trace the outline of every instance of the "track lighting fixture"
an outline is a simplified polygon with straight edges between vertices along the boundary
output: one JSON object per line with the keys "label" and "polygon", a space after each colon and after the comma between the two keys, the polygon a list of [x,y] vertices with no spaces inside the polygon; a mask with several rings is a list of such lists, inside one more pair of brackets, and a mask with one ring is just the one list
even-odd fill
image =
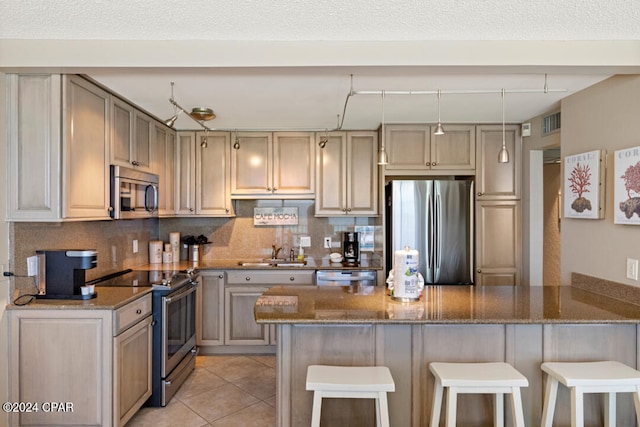
{"label": "track lighting fixture", "polygon": [[388,157],[385,148],[385,91],[383,90],[381,94],[382,98],[382,108],[381,131],[381,144],[380,149],[378,155],[378,165],[384,165],[388,164]]}
{"label": "track lighting fixture", "polygon": [[499,152],[498,159],[498,163],[509,163],[509,154],[506,147],[506,143],[505,116],[505,91],[506,90],[502,89],[502,146]]}
{"label": "track lighting fixture", "polygon": [[190,113],[177,103],[174,98],[174,82],[170,82],[171,86],[171,97],[168,101],[173,105],[174,111],[174,115],[170,118],[164,121],[167,126],[172,127],[180,114],[184,112],[187,116],[197,123],[206,131],[212,130],[204,124],[205,121],[213,120],[216,116],[212,109],[204,107],[194,107]]}
{"label": "track lighting fixture", "polygon": [[438,120],[434,135],[442,135],[444,134],[444,130],[441,123],[440,109],[441,91],[439,88],[437,93],[438,103]]}
{"label": "track lighting fixture", "polygon": [[237,150],[241,147],[240,146],[237,129],[235,131],[235,137],[234,141],[233,148]]}
{"label": "track lighting fixture", "polygon": [[328,129],[325,129],[325,133],[324,134],[321,138],[318,144],[321,149],[324,149],[329,139],[328,133]]}
{"label": "track lighting fixture", "polygon": [[201,148],[207,148],[208,146],[208,130],[205,130],[205,132],[204,136],[201,141],[201,145],[200,143]]}

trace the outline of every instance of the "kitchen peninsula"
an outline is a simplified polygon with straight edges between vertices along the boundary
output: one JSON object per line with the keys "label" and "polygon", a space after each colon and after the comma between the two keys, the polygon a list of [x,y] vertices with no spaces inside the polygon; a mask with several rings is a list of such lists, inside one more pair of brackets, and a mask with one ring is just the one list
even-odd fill
{"label": "kitchen peninsula", "polygon": [[[311,416],[312,393],[305,391],[306,368],[312,364],[359,365],[384,365],[390,368],[396,384],[396,392],[388,394],[391,426],[427,426],[431,410],[433,379],[427,368],[432,361],[466,362],[505,361],[512,364],[529,379],[529,387],[522,390],[526,425],[539,425],[542,411],[543,379],[540,364],[545,361],[616,360],[637,368],[640,313],[636,290],[625,285],[593,286],[591,278],[573,273],[573,286],[547,287],[516,287],[432,286],[426,288],[422,300],[415,303],[394,302],[383,287],[367,288],[345,287],[273,287],[258,299],[255,308],[256,322],[277,325],[278,386],[277,397],[278,427],[308,425]],[[357,425],[374,425],[374,409],[372,400],[332,399],[323,404],[322,418],[325,425],[349,425],[346,419],[357,420]],[[483,420],[483,425],[492,425],[492,399],[486,395],[460,395],[459,400],[465,411],[458,411],[459,423]],[[600,395],[589,395],[585,407],[586,424],[602,424],[603,403]],[[618,400],[619,425],[632,425],[635,419],[631,397],[623,395]],[[569,424],[569,393],[561,387],[555,421],[561,424]],[[507,423],[511,415],[506,403]],[[595,293],[600,289],[606,289],[608,293]],[[621,297],[620,291],[632,294]]]}

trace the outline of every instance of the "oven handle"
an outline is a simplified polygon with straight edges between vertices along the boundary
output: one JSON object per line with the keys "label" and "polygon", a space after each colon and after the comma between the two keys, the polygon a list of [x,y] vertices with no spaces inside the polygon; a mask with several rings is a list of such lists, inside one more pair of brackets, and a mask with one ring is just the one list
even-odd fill
{"label": "oven handle", "polygon": [[166,304],[169,304],[173,302],[183,298],[187,296],[195,291],[198,285],[198,281],[194,281],[191,286],[187,287],[187,289],[178,293],[168,296],[164,298]]}

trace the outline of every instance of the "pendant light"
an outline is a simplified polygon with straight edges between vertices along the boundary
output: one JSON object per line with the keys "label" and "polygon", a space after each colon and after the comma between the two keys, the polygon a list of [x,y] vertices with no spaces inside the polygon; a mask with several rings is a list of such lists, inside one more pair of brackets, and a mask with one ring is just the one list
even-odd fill
{"label": "pendant light", "polygon": [[[174,114],[172,117],[164,121],[164,124],[168,126],[169,127],[173,127],[178,117],[182,112],[183,111],[182,109],[178,109],[175,104],[173,106]],[[171,86],[171,100],[175,99],[174,98],[174,82],[170,82]]]}
{"label": "pendant light", "polygon": [[205,129],[205,133],[203,138],[202,138],[200,146],[202,147],[200,148],[207,148],[208,146],[208,129]]}
{"label": "pendant light", "polygon": [[385,148],[385,92],[383,89],[382,94],[382,109],[381,132],[381,144],[380,149],[378,155],[378,165],[384,165],[388,164],[388,157]]}
{"label": "pendant light", "polygon": [[238,131],[236,127],[235,132],[235,137],[233,147],[236,150],[240,149],[240,145],[238,135]]}
{"label": "pendant light", "polygon": [[441,94],[441,90],[439,89],[437,93],[438,101],[438,122],[435,130],[434,135],[442,135],[445,133],[441,123],[440,106]]}
{"label": "pendant light", "polygon": [[506,139],[505,120],[505,91],[506,90],[502,89],[502,146],[499,152],[498,159],[498,163],[509,163],[509,154],[506,147],[506,142],[505,137]]}

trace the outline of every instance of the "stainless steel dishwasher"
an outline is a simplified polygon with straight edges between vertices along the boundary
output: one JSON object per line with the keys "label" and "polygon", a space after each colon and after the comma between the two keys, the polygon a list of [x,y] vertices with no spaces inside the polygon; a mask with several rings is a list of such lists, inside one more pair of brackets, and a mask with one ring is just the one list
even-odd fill
{"label": "stainless steel dishwasher", "polygon": [[320,270],[316,272],[316,285],[321,286],[375,286],[377,283],[377,275],[375,271],[365,270]]}

